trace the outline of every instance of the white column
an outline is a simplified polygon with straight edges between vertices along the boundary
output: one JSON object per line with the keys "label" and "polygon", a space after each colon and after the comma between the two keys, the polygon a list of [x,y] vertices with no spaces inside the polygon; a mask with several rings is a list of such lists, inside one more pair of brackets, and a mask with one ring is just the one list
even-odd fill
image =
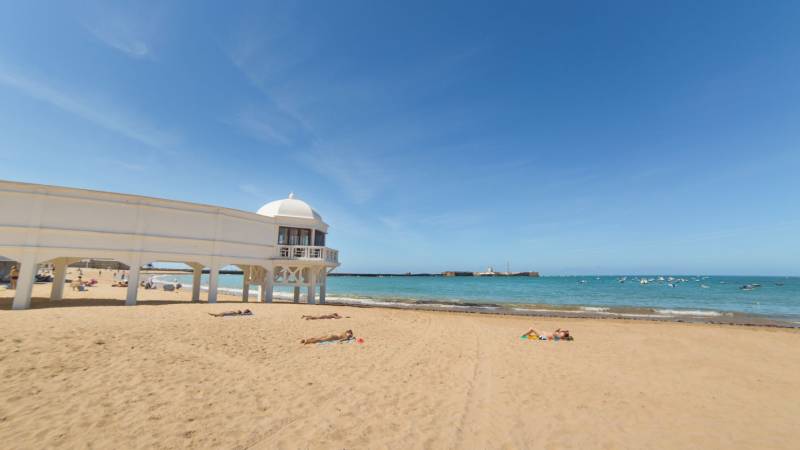
{"label": "white column", "polygon": [[243,275],[242,298],[242,302],[249,302],[249,294],[250,282],[249,284],[250,267],[246,265],[243,271]]}
{"label": "white column", "polygon": [[126,302],[125,304],[130,306],[136,305],[137,301],[139,284],[140,266],[139,267],[140,260],[139,262],[138,257],[130,266],[128,277],[128,282]]}
{"label": "white column", "polygon": [[310,267],[308,270],[309,271],[309,275],[307,291],[307,304],[315,304],[316,286],[316,270]]}
{"label": "white column", "polygon": [[192,302],[199,302],[200,300],[201,282],[201,278],[203,267],[202,265],[192,265],[193,270],[192,293]]}
{"label": "white column", "polygon": [[298,286],[294,286],[293,298],[293,302],[295,303],[299,303],[300,293],[300,287]]}
{"label": "white column", "polygon": [[261,288],[261,292],[260,301],[267,303],[271,303],[273,300],[273,274],[271,270],[266,270],[265,276],[262,281]]}
{"label": "white column", "polygon": [[217,285],[218,281],[219,269],[215,263],[210,268],[209,278],[208,297],[208,303],[217,303]]}
{"label": "white column", "polygon": [[54,261],[54,269],[50,300],[53,301],[61,300],[63,297],[63,292],[67,265],[66,258],[59,258]]}
{"label": "white column", "polygon": [[31,297],[32,289],[37,271],[37,266],[34,252],[25,252],[22,257],[19,267],[19,271],[15,294],[12,305],[12,308],[16,310],[29,308],[31,304]]}
{"label": "white column", "polygon": [[322,270],[320,286],[319,287],[319,304],[325,304],[326,298],[327,271],[327,268],[323,268]]}

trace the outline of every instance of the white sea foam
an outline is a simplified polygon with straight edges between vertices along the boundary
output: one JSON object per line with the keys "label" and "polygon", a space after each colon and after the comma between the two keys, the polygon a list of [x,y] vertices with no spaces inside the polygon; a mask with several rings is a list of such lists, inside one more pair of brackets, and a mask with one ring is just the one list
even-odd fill
{"label": "white sea foam", "polygon": [[633,313],[607,313],[612,314],[619,317],[642,318],[670,318],[675,316],[664,314],[655,314]]}
{"label": "white sea foam", "polygon": [[675,316],[664,314],[659,314],[653,313],[649,314],[645,313],[627,313],[613,312],[609,311],[609,308],[599,307],[582,307],[578,310],[567,310],[532,308],[511,308],[515,311],[545,313],[559,313],[582,314],[597,314],[612,317],[635,318],[669,318]]}
{"label": "white sea foam", "polygon": [[[562,313],[581,314],[604,313],[601,311],[587,310],[581,309],[573,310],[559,309],[551,308],[553,309],[543,308],[528,308],[520,307],[518,308],[510,308],[513,310],[523,312],[551,313]],[[612,314],[611,312],[606,314]]]}
{"label": "white sea foam", "polygon": [[[644,318],[672,318],[678,316],[710,317],[729,316],[733,314],[707,310],[691,310],[657,309],[652,313],[633,313],[611,312],[609,307],[587,306],[580,306],[575,309],[536,308],[516,307],[508,308],[513,311],[532,313],[543,313],[556,314],[560,313],[573,314],[598,314],[611,317]],[[432,308],[450,310],[464,310],[473,309],[496,310],[504,308],[500,306],[480,305],[472,305],[461,303],[422,303],[384,300],[372,298],[359,298],[328,295],[327,300],[331,302],[354,305],[375,306],[398,308]],[[171,284],[175,283],[175,277],[171,275],[159,275],[152,278],[157,285]],[[241,296],[242,288],[218,287],[220,292],[232,295]],[[293,292],[287,292],[275,291],[273,295],[274,299],[293,300]],[[185,283],[182,288],[189,290],[193,287],[191,283]],[[251,295],[257,295],[258,290],[251,290]],[[202,285],[201,289],[207,292],[207,285]]]}
{"label": "white sea foam", "polygon": [[333,296],[327,296],[327,301],[347,304],[351,304],[371,306],[380,306],[399,307],[403,308],[417,306],[409,303],[383,301],[370,299]]}
{"label": "white sea foam", "polygon": [[693,316],[712,317],[721,316],[724,314],[717,311],[695,310],[680,310],[662,309],[658,309],[654,311],[659,314],[666,315],[689,316]]}
{"label": "white sea foam", "polygon": [[[516,308],[512,308],[512,310],[523,312],[547,312],[551,313],[556,312],[564,312],[555,309],[535,308],[514,307]],[[579,313],[581,312],[579,311],[575,311]]]}

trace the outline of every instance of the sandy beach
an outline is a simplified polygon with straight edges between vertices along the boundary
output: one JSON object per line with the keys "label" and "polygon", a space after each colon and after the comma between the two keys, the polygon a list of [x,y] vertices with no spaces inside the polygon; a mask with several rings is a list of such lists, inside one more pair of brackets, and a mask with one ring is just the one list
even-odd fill
{"label": "sandy beach", "polygon": [[[249,317],[215,318],[206,314],[244,307],[236,298],[222,295],[217,305],[188,303],[189,292],[141,291],[138,307],[121,306],[126,289],[109,287],[105,272],[101,284],[85,293],[65,289],[66,298],[55,308],[46,300],[49,284],[34,287],[34,310],[9,311],[11,292],[0,290],[0,368],[3,380],[0,392],[0,440],[5,448],[718,448],[796,448],[800,433],[796,420],[800,413],[800,331],[757,327],[587,319],[559,319],[297,304],[246,304],[256,315]],[[301,338],[352,329],[365,343],[301,346]],[[523,340],[518,336],[532,326],[546,330],[569,328],[576,338],[572,343]],[[351,317],[338,320],[304,321],[300,315],[335,312]]]}

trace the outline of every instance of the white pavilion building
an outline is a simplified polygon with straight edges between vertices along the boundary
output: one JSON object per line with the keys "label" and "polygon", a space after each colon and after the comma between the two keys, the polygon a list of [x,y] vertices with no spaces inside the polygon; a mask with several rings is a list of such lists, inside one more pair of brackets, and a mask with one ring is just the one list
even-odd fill
{"label": "white pavilion building", "polygon": [[326,247],[328,227],[320,215],[306,203],[290,194],[288,198],[267,203],[255,213],[213,206],[139,196],[0,180],[0,260],[15,261],[19,268],[19,278],[13,302],[13,309],[30,308],[32,288],[39,266],[46,263],[55,266],[50,300],[56,301],[62,299],[66,269],[69,264],[89,258],[114,260],[130,266],[125,304],[135,305],[138,297],[140,267],[155,262],[183,262],[193,269],[192,300],[200,301],[200,281],[204,268],[209,273],[207,298],[209,303],[216,303],[219,269],[228,266],[238,266],[244,272],[242,301],[248,301],[250,286],[257,285],[261,302],[272,302],[274,285],[294,287],[294,301],[299,303],[301,290],[305,288],[308,303],[325,302],[327,274],[339,265],[337,250]]}

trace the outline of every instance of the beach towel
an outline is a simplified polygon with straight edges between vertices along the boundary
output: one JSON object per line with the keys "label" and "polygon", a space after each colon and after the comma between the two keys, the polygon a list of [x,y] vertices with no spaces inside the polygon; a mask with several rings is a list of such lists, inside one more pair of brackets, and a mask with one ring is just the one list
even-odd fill
{"label": "beach towel", "polygon": [[318,342],[317,345],[323,345],[338,344],[336,343],[343,344],[348,344],[356,342],[356,337],[355,339],[354,337],[344,341],[335,340],[329,341]]}
{"label": "beach towel", "polygon": [[[536,337],[521,335],[523,336],[520,336],[521,339],[536,340],[546,341],[549,339],[548,338],[541,336],[536,336]],[[559,340],[558,338],[554,338],[553,340]]]}

